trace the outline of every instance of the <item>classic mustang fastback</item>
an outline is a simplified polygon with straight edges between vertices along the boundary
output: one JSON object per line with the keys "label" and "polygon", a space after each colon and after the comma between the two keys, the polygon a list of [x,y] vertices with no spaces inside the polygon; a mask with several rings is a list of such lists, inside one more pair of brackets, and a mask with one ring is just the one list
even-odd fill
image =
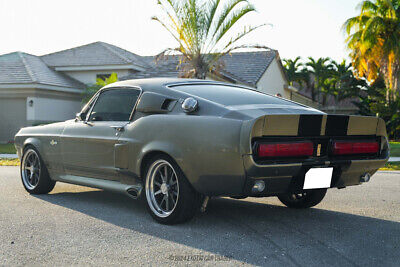
{"label": "classic mustang fastback", "polygon": [[22,128],[15,137],[15,143],[21,162],[21,176],[23,185],[30,194],[41,194],[50,192],[57,181],[122,192],[134,198],[144,195],[150,213],[157,222],[169,224],[182,222],[192,218],[197,210],[204,208],[210,196],[227,196],[235,198],[277,196],[286,206],[294,208],[307,208],[318,204],[324,197],[328,188],[341,188],[366,182],[388,160],[389,150],[384,120],[374,117],[331,115],[291,101],[261,93],[246,87],[213,81],[178,79],[145,79],[118,82],[104,87],[96,94],[73,120],[40,126]]}

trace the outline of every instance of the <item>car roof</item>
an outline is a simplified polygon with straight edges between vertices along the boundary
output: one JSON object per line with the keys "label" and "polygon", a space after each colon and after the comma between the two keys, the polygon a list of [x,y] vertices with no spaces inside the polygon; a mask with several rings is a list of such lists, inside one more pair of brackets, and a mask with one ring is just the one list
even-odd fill
{"label": "car roof", "polygon": [[[196,79],[178,78],[148,78],[144,79],[135,79],[122,81],[113,83],[102,88],[102,90],[107,89],[117,89],[123,87],[137,87],[146,93],[146,91],[153,92],[165,95],[176,94],[177,91],[185,95],[197,97],[201,97],[217,104],[227,105],[234,104],[236,105],[241,104],[255,104],[255,102],[265,104],[281,104],[305,106],[295,102],[258,91],[254,88],[235,84],[217,81]],[[198,86],[194,86],[188,90],[186,85],[208,85],[226,86],[231,88],[222,93],[221,91],[205,90],[204,87]],[[245,92],[238,93],[238,89],[243,89],[249,93],[242,94]],[[250,100],[244,96],[248,95],[253,100]],[[260,97],[262,99],[254,100]],[[257,98],[256,94],[260,94]],[[229,101],[224,101],[226,99]]]}
{"label": "car roof", "polygon": [[145,79],[134,79],[116,82],[108,85],[101,89],[111,89],[121,87],[139,87],[145,91],[158,91],[159,88],[165,88],[169,86],[181,85],[186,84],[218,84],[230,86],[235,86],[240,87],[246,89],[255,90],[252,88],[245,86],[238,85],[230,83],[216,81],[210,80],[192,79],[184,78],[147,78]]}

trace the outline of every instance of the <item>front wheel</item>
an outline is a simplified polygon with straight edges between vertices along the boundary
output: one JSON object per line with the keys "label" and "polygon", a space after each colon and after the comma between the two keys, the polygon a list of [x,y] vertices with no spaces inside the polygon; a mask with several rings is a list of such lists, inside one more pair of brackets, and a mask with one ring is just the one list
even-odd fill
{"label": "front wheel", "polygon": [[55,181],[51,180],[46,167],[37,150],[29,145],[24,151],[22,158],[20,169],[21,173],[21,177],[23,185],[27,192],[34,194],[44,194],[48,193],[53,189],[55,185]]}
{"label": "front wheel", "polygon": [[160,156],[156,157],[148,164],[146,176],[145,189],[148,210],[153,218],[157,221],[164,224],[174,224],[184,222],[191,219],[199,208],[201,199],[200,194],[195,191],[187,180],[183,173],[174,161],[168,157],[161,154]]}
{"label": "front wheel", "polygon": [[296,209],[308,208],[312,207],[320,203],[323,199],[326,194],[327,190],[328,189],[315,189],[311,190],[307,190],[301,193],[295,194],[283,194],[278,196],[279,200],[285,205],[290,208],[298,208]]}

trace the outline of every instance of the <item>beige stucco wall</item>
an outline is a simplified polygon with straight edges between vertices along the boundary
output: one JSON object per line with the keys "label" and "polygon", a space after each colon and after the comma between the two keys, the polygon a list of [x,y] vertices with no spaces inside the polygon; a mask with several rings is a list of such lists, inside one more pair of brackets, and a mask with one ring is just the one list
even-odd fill
{"label": "beige stucco wall", "polygon": [[314,108],[318,108],[318,103],[314,101],[311,100],[311,99],[304,96],[295,92],[291,92],[290,95],[289,99],[296,102],[300,103],[304,105],[309,106]]}
{"label": "beige stucco wall", "polygon": [[26,98],[2,98],[0,101],[0,142],[8,142],[13,140],[15,135],[19,130],[22,127],[28,126],[28,123],[26,119]]}
{"label": "beige stucco wall", "polygon": [[130,72],[130,70],[91,70],[89,71],[65,71],[64,73],[77,80],[85,84],[95,84],[96,82],[96,75],[101,74],[110,74],[114,72],[119,76],[117,77],[122,77],[128,75]]}
{"label": "beige stucco wall", "polygon": [[[45,97],[28,97],[26,103],[27,116],[27,120],[36,123],[42,122],[63,121],[75,118],[75,114],[79,112],[82,108],[82,104],[80,100],[69,100],[53,98]],[[32,106],[28,103],[32,100]]]}
{"label": "beige stucco wall", "polygon": [[289,98],[289,93],[284,89],[286,85],[286,81],[283,74],[278,62],[276,58],[271,62],[271,63],[267,70],[264,73],[260,79],[257,84],[257,90],[266,93],[273,95],[280,94],[285,98]]}
{"label": "beige stucco wall", "polygon": [[[12,141],[16,132],[22,127],[28,126],[56,121],[63,121],[74,117],[74,114],[80,110],[82,97],[81,92],[71,92],[63,90],[58,90],[42,88],[36,88],[34,84],[31,88],[24,85],[17,85],[6,88],[0,88],[0,142],[5,142]],[[29,108],[29,100],[33,100],[33,106]]]}

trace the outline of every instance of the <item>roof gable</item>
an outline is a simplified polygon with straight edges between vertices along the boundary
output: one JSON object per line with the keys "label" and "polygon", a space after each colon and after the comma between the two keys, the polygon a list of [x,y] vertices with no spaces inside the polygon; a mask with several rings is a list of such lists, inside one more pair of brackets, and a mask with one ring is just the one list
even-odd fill
{"label": "roof gable", "polygon": [[53,53],[41,56],[42,60],[49,66],[55,67],[88,66],[117,65],[133,64],[142,67],[146,67],[146,63],[137,55],[128,51],[107,43],[101,42],[95,42],[89,44]]}

